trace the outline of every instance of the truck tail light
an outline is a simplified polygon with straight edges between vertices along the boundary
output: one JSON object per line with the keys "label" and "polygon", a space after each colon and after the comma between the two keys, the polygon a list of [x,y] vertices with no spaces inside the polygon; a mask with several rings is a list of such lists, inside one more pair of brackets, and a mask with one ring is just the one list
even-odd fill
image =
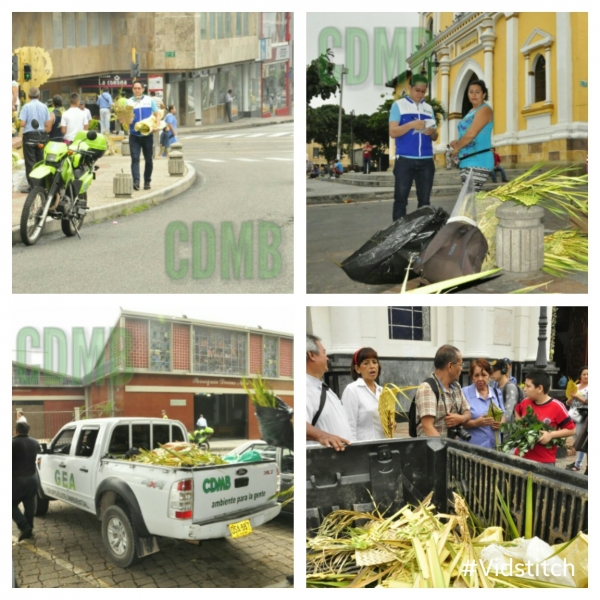
{"label": "truck tail light", "polygon": [[191,519],[193,514],[193,479],[185,479],[174,483],[171,487],[169,502],[169,507],[168,514],[169,518],[180,519]]}

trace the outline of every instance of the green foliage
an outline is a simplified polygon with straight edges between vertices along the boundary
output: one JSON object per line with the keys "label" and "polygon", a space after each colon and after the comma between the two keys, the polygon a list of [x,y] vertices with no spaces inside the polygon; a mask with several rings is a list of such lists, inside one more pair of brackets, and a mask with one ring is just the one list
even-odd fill
{"label": "green foliage", "polygon": [[306,79],[307,105],[314,98],[319,97],[324,100],[328,100],[331,96],[336,94],[340,86],[333,73],[335,66],[329,58],[333,57],[333,52],[328,48],[326,53],[322,54],[307,66]]}
{"label": "green foliage", "polygon": [[[321,153],[329,163],[336,158],[337,136],[339,109],[339,105],[328,104],[315,108],[307,107],[307,143],[313,141],[321,146]],[[344,120],[344,113],[342,110],[342,117]],[[348,135],[349,133],[349,124],[348,126]]]}

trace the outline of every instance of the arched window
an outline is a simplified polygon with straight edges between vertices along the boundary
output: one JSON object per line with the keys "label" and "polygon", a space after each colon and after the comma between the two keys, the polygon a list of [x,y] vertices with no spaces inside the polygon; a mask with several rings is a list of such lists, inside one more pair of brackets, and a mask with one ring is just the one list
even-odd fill
{"label": "arched window", "polygon": [[546,101],[546,63],[545,59],[542,55],[538,55],[535,60],[534,67],[534,102]]}

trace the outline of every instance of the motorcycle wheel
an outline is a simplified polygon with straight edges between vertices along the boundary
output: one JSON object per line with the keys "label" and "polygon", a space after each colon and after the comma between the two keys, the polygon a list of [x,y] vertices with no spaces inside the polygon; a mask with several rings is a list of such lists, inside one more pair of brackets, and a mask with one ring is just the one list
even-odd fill
{"label": "motorcycle wheel", "polygon": [[43,213],[44,207],[47,200],[46,190],[40,186],[35,186],[29,193],[25,201],[21,217],[20,226],[20,233],[23,243],[30,246],[36,243],[41,235],[44,225],[36,231],[39,220],[39,216]]}
{"label": "motorcycle wheel", "polygon": [[199,444],[199,448],[204,451],[208,452],[210,450],[210,446],[208,442],[203,442]]}
{"label": "motorcycle wheel", "polygon": [[[70,237],[75,236],[77,232],[73,223],[70,219],[62,219],[61,224],[62,230],[65,236]],[[77,229],[80,230],[86,215],[80,216],[78,215],[74,220],[77,226]],[[78,202],[82,200],[85,202],[85,198],[82,196]],[[71,189],[66,193],[71,195]]]}

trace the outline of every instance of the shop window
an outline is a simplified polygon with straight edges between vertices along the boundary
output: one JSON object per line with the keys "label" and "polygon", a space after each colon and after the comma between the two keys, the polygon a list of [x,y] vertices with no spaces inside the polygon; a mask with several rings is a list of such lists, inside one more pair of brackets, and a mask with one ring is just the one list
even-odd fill
{"label": "shop window", "polygon": [[155,321],[150,321],[150,371],[167,372],[171,370],[171,323],[165,324]]}
{"label": "shop window", "polygon": [[91,46],[99,46],[99,18],[98,13],[89,13],[90,28]]}
{"label": "shop window", "polygon": [[545,58],[539,54],[535,59],[534,74],[534,87],[535,91],[534,98],[534,102],[538,102],[546,100],[546,76],[545,71],[546,67]]}
{"label": "shop window", "polygon": [[87,47],[88,43],[88,36],[87,13],[85,12],[77,13],[77,45],[80,47]]}
{"label": "shop window", "polygon": [[248,339],[245,333],[194,326],[193,350],[194,372],[201,373],[240,375],[245,375],[247,371],[247,349]]}
{"label": "shop window", "polygon": [[266,377],[277,377],[278,373],[277,365],[278,363],[278,351],[279,339],[275,337],[263,336],[263,375]]}
{"label": "shop window", "polygon": [[63,49],[63,26],[62,13],[53,13],[53,43],[54,49]]}
{"label": "shop window", "polygon": [[389,339],[420,341],[431,341],[430,322],[430,307],[388,307],[388,321]]}

